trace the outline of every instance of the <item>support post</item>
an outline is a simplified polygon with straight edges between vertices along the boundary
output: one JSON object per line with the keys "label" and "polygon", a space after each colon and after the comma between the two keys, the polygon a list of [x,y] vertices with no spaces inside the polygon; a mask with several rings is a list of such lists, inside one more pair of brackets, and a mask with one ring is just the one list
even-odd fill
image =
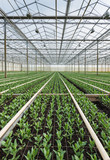
{"label": "support post", "polygon": [[21,65],[21,72],[22,70],[22,63]]}
{"label": "support post", "polygon": [[28,41],[26,41],[26,51],[27,63],[27,76],[28,74]]}
{"label": "support post", "polygon": [[71,62],[71,73],[72,71],[72,60]]}
{"label": "support post", "polygon": [[12,57],[12,59],[13,69],[12,69],[14,72],[14,57]]}
{"label": "support post", "polygon": [[36,73],[37,71],[37,53],[36,56],[35,60],[36,62],[35,61],[36,67]]}
{"label": "support post", "polygon": [[43,72],[44,70],[44,58],[43,60]]}
{"label": "support post", "polygon": [[97,41],[97,76],[98,74],[98,68],[99,70],[98,65],[98,55],[99,57],[98,48],[98,39]]}
{"label": "support post", "polygon": [[79,54],[78,57],[78,73],[80,71],[79,60]]}
{"label": "support post", "polygon": [[86,73],[86,48],[85,50],[85,75]]}
{"label": "support post", "polygon": [[106,71],[106,56],[105,58],[105,73]]}
{"label": "support post", "polygon": [[5,78],[7,78],[7,63],[6,60],[7,62],[6,57],[6,19],[4,19],[4,57],[5,69]]}
{"label": "support post", "polygon": [[2,55],[2,73],[3,71],[3,53]]}

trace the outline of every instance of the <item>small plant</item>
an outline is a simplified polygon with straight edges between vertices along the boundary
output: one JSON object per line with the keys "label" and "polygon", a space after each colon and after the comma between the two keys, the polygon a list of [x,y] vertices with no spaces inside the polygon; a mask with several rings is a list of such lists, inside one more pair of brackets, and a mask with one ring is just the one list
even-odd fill
{"label": "small plant", "polygon": [[91,159],[89,160],[101,160],[98,158],[97,157],[95,153],[93,154],[89,154],[89,155]]}
{"label": "small plant", "polygon": [[61,136],[62,132],[60,129],[60,131],[56,130],[58,131],[56,132],[58,140],[60,140],[61,141],[63,137]]}
{"label": "small plant", "polygon": [[26,156],[24,157],[28,160],[35,160],[35,158],[38,152],[38,149],[37,148],[33,148],[32,146],[31,151],[30,150],[28,151]]}
{"label": "small plant", "polygon": [[38,134],[41,124],[41,122],[39,121],[37,122],[36,122],[34,127],[37,133]]}
{"label": "small plant", "polygon": [[79,131],[80,134],[83,141],[85,133],[83,128],[80,128]]}
{"label": "small plant", "polygon": [[52,135],[48,133],[47,134],[45,133],[42,135],[44,136],[43,145],[42,143],[43,148],[41,148],[42,153],[43,152],[46,159],[46,160],[50,160],[52,155],[51,151],[50,153],[50,148],[51,144],[49,144],[49,142],[51,138]]}
{"label": "small plant", "polygon": [[72,160],[83,160],[84,156],[82,153],[79,157],[76,155],[73,157],[72,155]]}
{"label": "small plant", "polygon": [[12,155],[12,158],[10,159],[14,160],[18,160],[19,158],[19,154],[17,157],[17,154],[20,149],[21,148],[17,148],[17,142],[15,138],[14,143],[11,142],[12,138],[9,136],[6,141],[4,141],[2,142],[2,146],[6,147],[2,149],[4,150],[3,151],[7,154],[6,155],[7,158],[9,154]]}
{"label": "small plant", "polygon": [[59,160],[63,160],[64,156],[64,155],[66,151],[63,151],[61,148],[61,141],[59,140],[57,140],[57,144],[58,150],[56,152],[54,149],[54,151],[56,155],[56,159]]}
{"label": "small plant", "polygon": [[72,146],[73,149],[76,156],[80,156],[84,151],[84,146],[85,146],[87,142],[84,142],[80,140],[80,137],[77,142],[73,145]]}
{"label": "small plant", "polygon": [[42,137],[40,135],[36,135],[34,138],[35,140],[35,144],[38,145],[36,146],[40,148],[41,146],[40,141],[41,143]]}
{"label": "small plant", "polygon": [[47,120],[47,127],[49,130],[50,133],[52,130],[52,120],[50,119],[51,120]]}
{"label": "small plant", "polygon": [[89,143],[90,142],[89,146],[91,153],[93,153],[93,149],[95,145],[95,143],[93,139],[92,141],[90,137],[89,139]]}

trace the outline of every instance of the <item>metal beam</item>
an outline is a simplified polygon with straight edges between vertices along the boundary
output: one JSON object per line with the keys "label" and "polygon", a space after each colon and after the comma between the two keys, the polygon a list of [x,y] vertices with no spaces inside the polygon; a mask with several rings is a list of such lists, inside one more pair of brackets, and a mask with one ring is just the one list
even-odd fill
{"label": "metal beam", "polygon": [[[8,22],[16,31],[20,36],[24,38],[24,40],[30,42],[28,43],[32,45],[30,46],[33,46],[36,50],[36,52],[43,56],[42,54],[35,46],[28,38],[29,37],[25,37],[27,36],[15,25],[13,21],[12,22],[10,18],[8,18],[8,17],[4,11],[0,8],[0,13],[2,16],[0,17],[4,17],[1,19],[6,19],[7,20],[7,24]],[[49,62],[44,56],[45,60],[46,61],[49,63]],[[18,17],[19,17],[19,16],[18,15]]]}
{"label": "metal beam", "polygon": [[98,59],[99,55],[98,51],[99,53],[98,48],[98,40],[97,42],[97,76],[98,74],[98,65],[99,57]]}
{"label": "metal beam", "polygon": [[[57,16],[57,19],[91,19],[96,20],[101,19],[99,20],[104,20],[107,19],[103,16],[82,16],[84,17],[80,16]],[[21,19],[26,19],[30,20],[35,19],[56,19],[56,16],[32,16],[30,19],[26,16],[7,16],[8,19],[18,19],[16,20]],[[0,16],[0,19],[4,19],[4,17],[2,16]],[[108,17],[107,20],[110,19],[110,17]]]}
{"label": "metal beam", "polygon": [[26,54],[27,66],[27,76],[28,74],[28,40],[26,43]]}
{"label": "metal beam", "polygon": [[[47,21],[42,22],[38,21],[32,22],[33,21],[29,22],[25,21],[24,22],[14,21],[13,20],[14,24],[19,24],[20,25],[25,24],[23,25],[28,24],[38,24],[36,25],[40,24],[39,25],[43,24],[47,25],[45,24],[50,25],[48,24],[52,25],[50,24],[56,24],[56,22],[51,21],[53,22],[45,22]],[[87,22],[86,23],[84,22],[79,23],[82,24],[92,25],[97,23],[92,21],[91,22]],[[108,22],[99,22],[96,24],[100,25],[98,24],[103,25],[110,25],[110,23]],[[74,25],[73,24],[77,25],[79,22],[68,22],[67,25],[70,24]],[[57,24],[64,24],[64,22],[57,22]],[[0,24],[3,24],[3,22],[0,22]]]}
{"label": "metal beam", "polygon": [[7,61],[6,57],[7,59],[6,52],[6,19],[4,19],[4,58],[5,62],[4,60],[5,64],[5,76],[3,77],[7,78]]}
{"label": "metal beam", "polygon": [[[98,40],[96,39],[63,39],[63,41],[96,41]],[[56,39],[28,39],[29,43],[31,41],[56,41]],[[27,39],[12,39],[8,38],[7,41],[27,41]],[[104,39],[106,40],[101,39],[97,41],[99,41],[110,41],[110,39]],[[57,39],[57,41],[62,41],[62,39]],[[5,39],[0,39],[0,41],[3,41]],[[84,48],[84,50],[85,50],[85,49]]]}
{"label": "metal beam", "polygon": [[[64,35],[66,27],[67,18],[65,18],[63,29],[61,41],[59,55],[59,59],[60,57],[61,51],[63,43]],[[65,17],[68,17],[69,10],[71,1],[69,0],[67,2],[67,3],[65,15]],[[59,64],[59,60],[58,58],[58,62]]]}

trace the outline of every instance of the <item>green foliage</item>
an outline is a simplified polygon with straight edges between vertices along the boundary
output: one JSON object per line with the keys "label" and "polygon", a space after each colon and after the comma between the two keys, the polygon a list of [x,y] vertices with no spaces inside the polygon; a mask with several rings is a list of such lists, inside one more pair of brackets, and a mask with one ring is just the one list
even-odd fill
{"label": "green foliage", "polygon": [[33,148],[32,146],[31,150],[28,151],[26,157],[25,155],[26,160],[35,160],[35,158],[38,152],[38,148]]}

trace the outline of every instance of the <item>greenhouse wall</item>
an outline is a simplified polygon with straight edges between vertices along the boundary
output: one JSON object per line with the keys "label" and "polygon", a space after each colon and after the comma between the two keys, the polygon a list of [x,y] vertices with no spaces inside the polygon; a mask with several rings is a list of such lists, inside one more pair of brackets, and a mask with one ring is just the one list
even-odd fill
{"label": "greenhouse wall", "polygon": [[[78,65],[36,65],[38,66],[29,64],[28,66],[28,70],[31,71],[71,71],[75,72],[74,71],[76,72],[85,71],[85,66],[83,65],[79,65],[79,68]],[[7,71],[27,71],[27,65],[24,64],[24,65],[8,62],[7,63]],[[99,65],[98,68],[99,71],[102,72],[110,72],[110,65]],[[97,65],[86,65],[86,71],[97,71]],[[4,61],[3,64],[1,61],[0,64],[0,71],[4,71]]]}

